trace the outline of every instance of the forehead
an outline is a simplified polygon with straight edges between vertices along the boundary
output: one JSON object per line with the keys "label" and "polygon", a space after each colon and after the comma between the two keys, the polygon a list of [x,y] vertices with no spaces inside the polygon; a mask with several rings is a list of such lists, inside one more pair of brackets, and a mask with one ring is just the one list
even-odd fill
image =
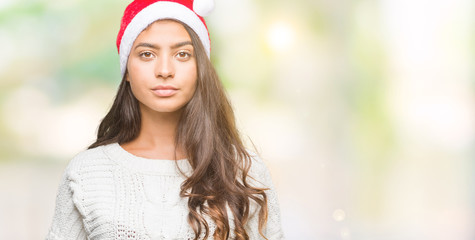
{"label": "forehead", "polygon": [[178,22],[171,20],[160,20],[152,23],[144,30],[140,33],[135,42],[135,43],[143,41],[152,42],[158,43],[159,42],[166,44],[167,43],[174,43],[180,41],[192,41],[188,33],[182,24]]}

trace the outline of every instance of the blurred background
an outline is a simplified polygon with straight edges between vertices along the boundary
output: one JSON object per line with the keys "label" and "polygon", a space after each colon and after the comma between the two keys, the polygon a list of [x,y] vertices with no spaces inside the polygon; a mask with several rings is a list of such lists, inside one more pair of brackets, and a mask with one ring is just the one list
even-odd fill
{"label": "blurred background", "polygon": [[[212,41],[212,59],[230,95],[243,136],[252,139],[271,171],[280,200],[283,226],[287,238],[293,240],[321,239],[394,240],[420,239],[435,240],[473,240],[475,233],[475,2],[470,0],[356,0],[352,1],[330,0],[216,0],[216,10],[207,19]],[[57,188],[63,171],[69,160],[93,142],[99,122],[110,107],[120,80],[118,54],[115,46],[121,15],[129,1],[107,0],[0,0],[0,239],[44,239],[52,220]]]}

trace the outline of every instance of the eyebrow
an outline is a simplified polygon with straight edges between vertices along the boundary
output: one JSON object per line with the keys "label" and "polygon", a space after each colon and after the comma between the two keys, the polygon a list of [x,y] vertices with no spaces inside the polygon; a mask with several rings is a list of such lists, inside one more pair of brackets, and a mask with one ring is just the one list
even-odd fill
{"label": "eyebrow", "polygon": [[[139,47],[146,47],[154,49],[161,49],[157,45],[149,43],[147,43],[143,42],[145,43],[140,43],[133,49],[137,49]],[[191,41],[183,41],[185,42],[180,42],[175,44],[171,46],[171,49],[175,49],[186,45],[191,45],[193,46]]]}

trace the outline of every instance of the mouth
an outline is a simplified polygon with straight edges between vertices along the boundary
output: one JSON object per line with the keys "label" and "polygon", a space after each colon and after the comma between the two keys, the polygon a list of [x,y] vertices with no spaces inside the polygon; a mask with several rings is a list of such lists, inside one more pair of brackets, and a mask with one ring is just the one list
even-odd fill
{"label": "mouth", "polygon": [[175,94],[178,90],[179,89],[175,87],[170,85],[159,85],[153,88],[152,87],[152,92],[153,90],[154,94],[160,97],[169,97]]}

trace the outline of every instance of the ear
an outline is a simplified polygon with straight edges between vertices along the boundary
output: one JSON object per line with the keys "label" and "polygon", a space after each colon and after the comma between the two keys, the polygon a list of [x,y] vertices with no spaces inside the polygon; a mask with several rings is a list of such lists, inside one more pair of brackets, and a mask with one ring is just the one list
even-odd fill
{"label": "ear", "polygon": [[129,75],[127,71],[126,70],[125,76],[125,80],[128,82],[130,82],[129,77]]}

